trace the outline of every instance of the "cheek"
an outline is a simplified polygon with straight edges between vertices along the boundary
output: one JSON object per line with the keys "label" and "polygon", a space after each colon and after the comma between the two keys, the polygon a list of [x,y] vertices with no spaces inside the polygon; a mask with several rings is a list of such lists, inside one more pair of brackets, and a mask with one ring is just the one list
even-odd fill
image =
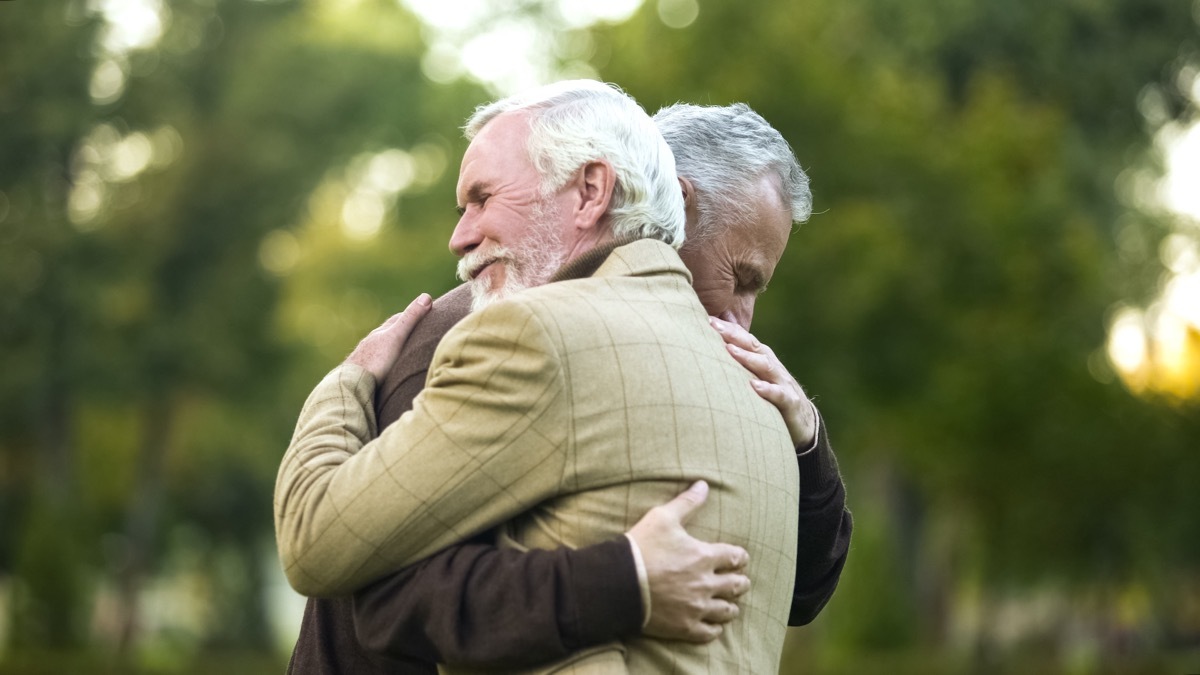
{"label": "cheek", "polygon": [[708,288],[696,288],[697,294],[707,313],[712,316],[718,316],[724,312],[732,309],[734,297],[731,290],[719,287],[710,287]]}
{"label": "cheek", "polygon": [[528,219],[517,209],[505,204],[493,204],[489,203],[486,209],[481,215],[476,225],[483,236],[509,246],[514,237],[522,235],[522,223],[526,223]]}

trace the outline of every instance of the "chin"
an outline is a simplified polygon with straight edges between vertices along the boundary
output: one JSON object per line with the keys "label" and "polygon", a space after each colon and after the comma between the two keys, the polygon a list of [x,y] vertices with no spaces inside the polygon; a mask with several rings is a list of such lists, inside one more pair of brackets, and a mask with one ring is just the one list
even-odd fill
{"label": "chin", "polygon": [[487,280],[477,278],[471,282],[472,304],[472,311],[478,311],[494,303],[509,298],[526,287],[510,280],[505,283],[498,288],[494,288]]}

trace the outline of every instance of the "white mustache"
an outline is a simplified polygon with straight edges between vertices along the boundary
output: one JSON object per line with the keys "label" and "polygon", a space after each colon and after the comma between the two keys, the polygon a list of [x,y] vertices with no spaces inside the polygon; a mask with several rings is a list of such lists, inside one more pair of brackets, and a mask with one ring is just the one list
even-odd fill
{"label": "white mustache", "polygon": [[513,259],[510,252],[505,247],[496,247],[486,251],[474,250],[465,255],[457,262],[457,276],[461,281],[468,282],[472,281],[485,266],[497,262],[504,262],[511,265]]}

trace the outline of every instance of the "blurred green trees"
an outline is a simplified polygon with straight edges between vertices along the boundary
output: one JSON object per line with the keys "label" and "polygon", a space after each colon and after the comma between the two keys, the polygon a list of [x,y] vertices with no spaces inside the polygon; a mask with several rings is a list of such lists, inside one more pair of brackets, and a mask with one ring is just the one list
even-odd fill
{"label": "blurred green trees", "polygon": [[[1149,141],[1158,124],[1196,115],[1181,74],[1200,68],[1195,8],[1165,0],[1046,3],[832,0],[748,6],[728,0],[656,0],[622,23],[573,29],[559,56],[586,59],[601,77],[621,84],[651,111],[673,101],[748,102],[785,134],[813,178],[817,214],[798,231],[756,315],[755,332],[775,348],[817,400],[833,433],[857,518],[856,541],[839,593],[816,625],[799,633],[796,658],[811,667],[834,667],[863,653],[964,646],[979,659],[1002,647],[987,626],[1006,598],[1047,588],[1073,598],[1097,596],[1095,614],[1126,607],[1131,630],[1156,649],[1200,635],[1195,567],[1200,558],[1198,408],[1135,398],[1119,385],[1104,353],[1106,321],[1115,302],[1145,302],[1156,290],[1161,267],[1153,254],[1129,255],[1131,237],[1152,253],[1171,224],[1118,196],[1123,174],[1156,161]],[[453,284],[448,239],[461,120],[491,94],[467,81],[431,82],[427,32],[405,8],[383,0],[173,0],[161,3],[16,0],[0,4],[0,583],[12,654],[81,646],[139,654],[143,663],[184,663],[204,649],[269,649],[271,486],[297,410],[313,383],[369,329],[421,291],[442,292]],[[559,2],[491,6],[560,29]]]}
{"label": "blurred green trees", "polygon": [[688,30],[669,30],[650,12],[609,32],[613,56],[603,75],[624,85],[648,107],[680,100],[711,102],[749,101],[788,137],[813,178],[816,216],[797,231],[756,317],[756,332],[783,354],[822,408],[849,473],[850,504],[859,506],[861,538],[851,556],[841,592],[862,602],[832,602],[829,626],[858,648],[882,648],[916,636],[941,645],[950,637],[946,619],[971,583],[1002,589],[1048,582],[1077,589],[1146,582],[1166,605],[1174,603],[1162,568],[1191,565],[1200,533],[1194,478],[1199,467],[1197,408],[1163,409],[1132,398],[1116,384],[1103,352],[1106,315],[1114,302],[1153,293],[1157,264],[1130,265],[1117,256],[1117,231],[1132,218],[1150,242],[1162,237],[1163,225],[1119,202],[1113,186],[1147,144],[1149,123],[1136,109],[1140,94],[1160,96],[1167,116],[1189,118],[1195,106],[1175,76],[1198,57],[1197,26],[1185,2],[1051,3],[949,2],[805,2],[749,13],[732,4],[706,3]]}
{"label": "blurred green trees", "polygon": [[[164,16],[165,33],[157,44],[114,52],[95,36],[113,28],[78,3],[48,2],[4,6],[4,123],[0,193],[5,195],[3,405],[6,554],[0,566],[16,573],[12,592],[13,640],[20,646],[79,646],[96,630],[123,649],[148,627],[138,609],[150,578],[166,573],[177,556],[194,556],[187,573],[232,555],[246,579],[206,578],[204,595],[229,615],[201,627],[200,639],[263,646],[269,641],[263,608],[264,539],[271,533],[270,494],[277,457],[307,384],[292,387],[288,375],[304,368],[304,342],[281,327],[281,282],[259,258],[281,255],[263,242],[289,237],[306,222],[310,194],[358,153],[408,145],[455,128],[445,109],[466,110],[480,95],[467,87],[432,87],[418,72],[420,48],[414,21],[389,5],[340,27],[321,21],[321,7],[303,3],[172,3]],[[368,252],[375,265],[347,271],[348,250],[331,265],[341,277],[321,281],[338,298],[354,285],[387,292],[388,307],[398,301],[392,272],[406,256],[381,248]],[[374,321],[380,302],[346,331],[353,334]],[[340,37],[319,33],[317,27],[345,31]],[[182,535],[194,550],[173,549]],[[312,250],[313,268],[327,251]]]}

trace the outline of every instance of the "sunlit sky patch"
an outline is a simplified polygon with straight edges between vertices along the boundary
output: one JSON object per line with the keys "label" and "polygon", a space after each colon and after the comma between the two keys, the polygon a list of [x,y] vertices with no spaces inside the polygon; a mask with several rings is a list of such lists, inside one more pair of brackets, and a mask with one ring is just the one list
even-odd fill
{"label": "sunlit sky patch", "polygon": [[[1200,395],[1200,275],[1200,120],[1188,123],[1164,122],[1155,136],[1155,143],[1164,160],[1164,174],[1153,183],[1135,182],[1149,187],[1148,195],[1134,185],[1135,201],[1139,206],[1174,214],[1175,230],[1163,239],[1157,255],[1164,271],[1159,293],[1145,310],[1126,308],[1118,312],[1110,324],[1107,347],[1110,361],[1126,383],[1135,391],[1151,390],[1184,399]],[[1200,72],[1190,66],[1180,72],[1180,88],[1191,96],[1194,103],[1200,104]]]}
{"label": "sunlit sky patch", "polygon": [[[483,84],[497,94],[502,95],[568,76],[593,75],[586,61],[588,54],[569,55],[568,34],[601,23],[618,23],[626,20],[642,5],[642,0],[557,0],[543,16],[520,11],[522,3],[517,0],[399,0],[423,23],[429,48],[423,62],[424,73],[434,82],[448,82],[465,75]],[[685,4],[682,20],[686,20],[688,0],[675,0]]]}
{"label": "sunlit sky patch", "polygon": [[1162,183],[1162,197],[1166,206],[1173,211],[1200,222],[1200,123],[1194,123],[1189,126],[1168,125],[1160,134],[1160,141],[1164,146],[1166,161],[1166,174]]}
{"label": "sunlit sky patch", "polygon": [[160,0],[90,0],[89,8],[103,16],[105,23],[99,38],[99,45],[109,54],[123,54],[136,49],[143,49],[155,45],[163,34],[166,11]]}

